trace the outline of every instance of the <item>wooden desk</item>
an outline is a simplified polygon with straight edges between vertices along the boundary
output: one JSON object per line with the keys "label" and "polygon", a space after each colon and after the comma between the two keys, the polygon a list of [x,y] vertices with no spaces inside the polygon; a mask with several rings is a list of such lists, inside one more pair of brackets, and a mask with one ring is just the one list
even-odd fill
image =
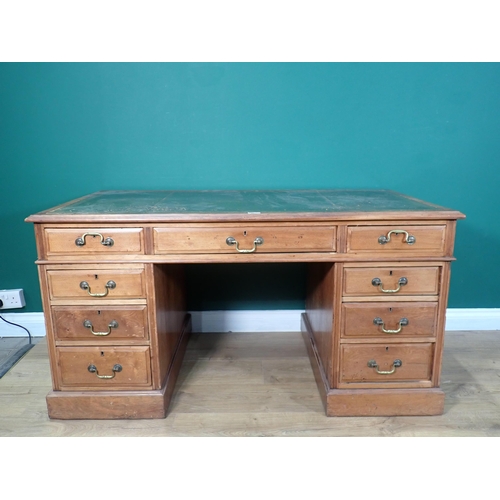
{"label": "wooden desk", "polygon": [[191,263],[309,262],[307,298],[301,326],[321,396],[328,416],[391,415],[435,415],[443,412],[444,393],[439,389],[445,320],[456,220],[464,217],[461,213],[389,191],[344,190],[310,191],[110,191],[96,193],[28,217],[26,221],[34,223],[38,253],[38,265],[47,332],[53,387],[46,399],[50,418],[66,419],[164,418],[172,395],[190,331],[190,318],[186,311],[184,268]]}

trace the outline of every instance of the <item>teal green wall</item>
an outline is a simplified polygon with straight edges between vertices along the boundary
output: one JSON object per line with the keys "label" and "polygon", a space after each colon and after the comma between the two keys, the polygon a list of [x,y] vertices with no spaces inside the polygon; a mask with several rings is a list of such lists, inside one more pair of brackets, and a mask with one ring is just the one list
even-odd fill
{"label": "teal green wall", "polygon": [[[25,288],[27,311],[41,311],[35,262],[36,256],[32,225],[22,222],[28,215],[85,194],[102,189],[377,188],[391,189],[465,212],[467,219],[458,223],[456,250],[457,262],[453,264],[450,307],[500,307],[500,288],[497,283],[500,236],[500,64],[395,64],[298,63],[294,64],[126,64],[0,63],[0,288]],[[189,269],[189,281],[203,290],[189,298],[192,309],[245,308],[293,308],[302,306],[304,266],[255,267],[235,266],[217,281],[220,270],[217,266],[197,266]],[[256,302],[257,291],[265,289],[265,294]]]}

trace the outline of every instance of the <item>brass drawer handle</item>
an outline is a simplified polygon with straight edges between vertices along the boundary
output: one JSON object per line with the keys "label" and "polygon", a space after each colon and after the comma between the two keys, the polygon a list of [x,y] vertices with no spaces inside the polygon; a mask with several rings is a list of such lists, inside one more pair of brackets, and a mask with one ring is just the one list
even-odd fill
{"label": "brass drawer handle", "polygon": [[379,370],[378,365],[375,360],[372,360],[368,361],[368,367],[372,368],[376,368],[375,369],[378,374],[384,375],[388,375],[392,374],[397,370],[395,369],[402,366],[402,361],[398,359],[397,359],[393,361],[392,369],[388,371],[385,371]]}
{"label": "brass drawer handle", "polygon": [[236,239],[232,237],[228,237],[226,240],[226,244],[230,246],[235,245],[236,246],[236,250],[240,253],[251,253],[255,252],[256,248],[256,246],[261,245],[264,243],[264,239],[261,237],[256,237],[253,243],[253,247],[250,249],[240,249],[239,247],[239,243]]}
{"label": "brass drawer handle", "polygon": [[100,242],[103,246],[107,246],[109,247],[113,246],[114,242],[114,240],[110,237],[104,238],[102,234],[100,233],[95,233],[87,232],[89,233],[85,233],[80,237],[75,240],[75,244],[80,247],[85,245],[86,243],[85,237],[89,236],[96,237],[96,236],[100,237]]}
{"label": "brass drawer handle", "polygon": [[382,327],[381,329],[384,333],[391,334],[397,334],[401,332],[403,328],[403,326],[408,326],[409,322],[407,318],[401,318],[399,322],[399,328],[396,330],[386,329],[383,321],[380,317],[376,317],[373,321],[374,324]]}
{"label": "brass drawer handle", "polygon": [[405,285],[408,283],[408,279],[405,277],[400,277],[398,281],[398,286],[397,288],[392,290],[390,289],[385,289],[384,290],[382,281],[378,278],[374,278],[371,282],[373,286],[377,286],[382,293],[397,293],[402,288],[400,287]]}
{"label": "brass drawer handle", "polygon": [[87,281],[82,281],[80,284],[80,288],[87,291],[88,295],[92,296],[93,297],[104,297],[108,295],[110,289],[112,289],[116,288],[116,284],[114,281],[110,280],[106,283],[105,288],[105,292],[101,293],[92,293],[91,290],[90,286]]}
{"label": "brass drawer handle", "polygon": [[108,326],[108,331],[106,332],[96,332],[93,330],[93,326],[91,321],[89,320],[84,320],[83,325],[85,328],[89,328],[92,334],[96,336],[106,336],[110,334],[111,333],[111,329],[115,329],[118,327],[118,323],[114,320],[111,321]]}
{"label": "brass drawer handle", "polygon": [[113,374],[111,375],[99,375],[98,371],[95,365],[92,364],[88,366],[88,371],[91,373],[95,373],[98,379],[113,379],[115,376],[117,372],[121,372],[123,367],[119,364],[115,364],[112,369]]}
{"label": "brass drawer handle", "polygon": [[405,234],[405,239],[404,237],[403,242],[408,244],[409,245],[413,245],[416,241],[416,240],[415,236],[409,234],[407,231],[403,230],[391,230],[385,236],[383,235],[378,238],[379,245],[380,244],[386,244],[390,242],[391,240],[391,235],[394,234]]}

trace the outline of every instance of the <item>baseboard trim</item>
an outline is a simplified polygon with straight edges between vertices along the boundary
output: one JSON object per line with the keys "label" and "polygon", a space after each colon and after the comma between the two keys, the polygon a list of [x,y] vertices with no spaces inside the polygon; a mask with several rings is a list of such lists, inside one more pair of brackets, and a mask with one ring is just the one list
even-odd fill
{"label": "baseboard trim", "polygon": [[197,311],[191,312],[194,332],[208,333],[225,332],[275,332],[300,331],[301,317],[302,310],[237,310],[233,311]]}
{"label": "baseboard trim", "polygon": [[[207,333],[222,332],[295,332],[300,331],[302,310],[268,310],[264,311],[256,310],[240,310],[236,311],[191,311],[193,332]],[[446,331],[491,330],[500,330],[500,309],[488,308],[469,308],[463,309],[453,308],[447,310],[446,319]],[[30,313],[4,313],[0,315],[8,321],[19,324],[28,329],[33,337],[45,337],[45,327],[43,313],[38,312]],[[0,337],[27,337],[27,333],[23,329],[8,324],[0,320]]]}
{"label": "baseboard trim", "polygon": [[466,308],[462,309],[452,308],[447,310],[446,315],[446,331],[491,330],[500,330],[500,308]]}
{"label": "baseboard trim", "polygon": [[[33,337],[42,337],[46,335],[44,316],[42,312],[20,313],[4,313],[0,310],[0,316],[9,322],[18,324],[28,329]],[[25,330],[16,326],[10,325],[0,320],[0,337],[24,337],[28,338],[28,335]]]}

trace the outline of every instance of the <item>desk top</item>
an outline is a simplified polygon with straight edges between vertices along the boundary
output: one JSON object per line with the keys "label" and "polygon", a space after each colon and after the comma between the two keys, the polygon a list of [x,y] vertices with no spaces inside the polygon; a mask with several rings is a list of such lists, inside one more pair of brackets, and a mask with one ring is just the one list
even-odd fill
{"label": "desk top", "polygon": [[331,220],[354,220],[399,219],[409,215],[413,219],[455,219],[465,217],[459,212],[388,190],[267,190],[207,191],[101,191],[69,202],[28,217],[26,222],[91,222],[95,221],[124,222],[192,222],[267,221]]}

